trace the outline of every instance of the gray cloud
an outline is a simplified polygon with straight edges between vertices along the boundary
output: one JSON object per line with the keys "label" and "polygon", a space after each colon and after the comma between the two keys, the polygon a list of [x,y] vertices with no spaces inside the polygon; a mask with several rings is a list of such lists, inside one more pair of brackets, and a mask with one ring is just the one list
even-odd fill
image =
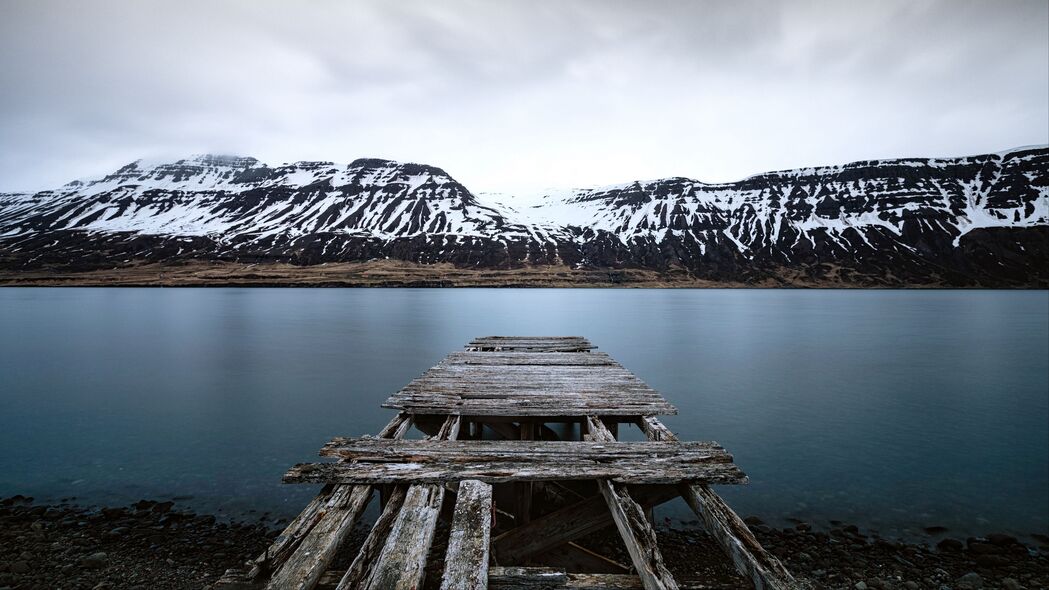
{"label": "gray cloud", "polygon": [[0,191],[56,186],[73,178],[104,173],[138,157],[217,152],[251,155],[272,163],[305,159],[350,160],[367,155],[441,165],[475,191],[527,191],[548,186],[575,186],[678,175],[726,181],[764,170],[882,157],[968,154],[1049,141],[1049,4],[1045,0],[901,2],[517,1],[225,1],[213,2],[0,0]]}

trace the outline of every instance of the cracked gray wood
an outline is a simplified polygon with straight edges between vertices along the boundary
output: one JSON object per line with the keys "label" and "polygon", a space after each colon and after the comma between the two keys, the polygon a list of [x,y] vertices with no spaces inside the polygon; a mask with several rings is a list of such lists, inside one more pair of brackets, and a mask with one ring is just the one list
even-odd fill
{"label": "cracked gray wood", "polygon": [[[335,486],[327,492],[322,492],[285,530],[263,556],[265,567],[273,572],[267,587],[271,588],[308,590],[314,587],[319,577],[331,562],[338,547],[352,529],[371,497],[372,490],[371,486]],[[388,437],[402,437],[411,425],[410,415],[399,414],[384,427],[379,436]],[[256,576],[264,570],[261,565],[252,571]]]}
{"label": "cracked gray wood", "polygon": [[482,590],[487,587],[492,513],[492,486],[475,480],[467,480],[460,483],[450,532],[441,590]]}
{"label": "cracked gray wood", "polygon": [[605,479],[621,483],[655,484],[685,481],[725,484],[746,483],[746,476],[732,462],[732,457],[716,443],[658,443],[539,441],[395,441],[381,439],[363,438],[359,439],[336,439],[322,450],[323,455],[353,461],[353,463],[309,463],[293,466],[284,477],[286,483],[339,483],[350,484],[409,483],[436,483],[476,479],[489,483],[555,480]]}
{"label": "cracked gray wood", "polygon": [[340,580],[337,586],[337,590],[352,590],[359,587],[368,576],[377,558],[385,544],[394,523],[406,498],[406,487],[398,486],[391,491],[390,496],[383,510],[352,563]]}
{"label": "cracked gray wood", "polygon": [[[619,415],[628,416],[674,414],[677,410],[650,387],[604,353],[577,352],[461,352],[451,354],[388,399],[383,405],[415,414],[457,414],[475,416]],[[528,340],[536,344],[541,340]]]}
{"label": "cracked gray wood", "polygon": [[[656,535],[641,506],[632,499],[627,488],[607,480],[598,480],[599,491],[605,498],[614,520],[645,590],[675,590],[679,587],[667,567],[658,548]],[[614,437],[599,418],[587,416],[588,436],[611,444],[615,441]],[[619,445],[625,443],[613,443]]]}
{"label": "cracked gray wood", "polygon": [[[688,504],[704,524],[706,529],[728,555],[740,573],[751,580],[757,590],[788,590],[802,587],[776,557],[767,552],[739,516],[714,492],[704,485],[682,484],[680,488],[683,496]],[[643,417],[637,423],[650,440],[664,442],[678,441],[677,436],[654,417]]]}
{"label": "cracked gray wood", "polygon": [[[506,564],[521,563],[535,555],[554,549],[563,544],[613,525],[612,516],[602,495],[596,495],[569,505],[536,519],[524,526],[518,526],[497,536],[492,542],[492,551],[499,563]],[[657,505],[680,495],[675,486],[646,486],[633,493],[639,503],[646,507]]]}
{"label": "cracked gray wood", "polygon": [[[412,485],[408,490],[404,501],[392,526],[382,550],[375,560],[375,564],[366,581],[359,587],[369,590],[416,590],[422,586],[427,556],[432,542],[446,489],[441,485]],[[435,437],[441,439],[453,439],[458,436],[461,420],[456,416],[450,416]]]}
{"label": "cracked gray wood", "polygon": [[[491,567],[489,574],[489,590],[498,590],[640,590],[644,588],[639,577],[635,575],[619,574],[592,574],[568,573],[557,568],[543,567]],[[712,585],[691,581],[680,584],[681,590],[734,590],[736,586]]]}

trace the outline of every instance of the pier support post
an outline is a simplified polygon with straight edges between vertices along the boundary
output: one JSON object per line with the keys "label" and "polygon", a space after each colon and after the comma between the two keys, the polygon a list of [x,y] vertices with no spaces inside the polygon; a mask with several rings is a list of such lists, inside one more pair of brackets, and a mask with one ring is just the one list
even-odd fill
{"label": "pier support post", "polygon": [[[515,526],[521,526],[530,522],[532,504],[533,486],[533,482],[520,482],[516,484],[516,495]],[[521,422],[520,427],[520,440],[535,440],[536,426],[534,422]]]}

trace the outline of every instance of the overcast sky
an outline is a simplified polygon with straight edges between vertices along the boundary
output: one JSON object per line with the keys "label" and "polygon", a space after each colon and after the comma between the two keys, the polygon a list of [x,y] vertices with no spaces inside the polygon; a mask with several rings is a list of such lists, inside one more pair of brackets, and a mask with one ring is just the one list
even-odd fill
{"label": "overcast sky", "polygon": [[1045,0],[984,1],[673,2],[507,1],[188,1],[0,0],[0,191],[55,187],[74,178],[103,174],[140,157],[179,156],[202,152],[251,155],[272,164],[300,160],[351,161],[359,157],[379,157],[439,165],[474,191],[521,192],[675,176],[711,181],[734,180],[760,171],[874,158],[985,153],[1019,145],[1049,143],[1049,3]]}

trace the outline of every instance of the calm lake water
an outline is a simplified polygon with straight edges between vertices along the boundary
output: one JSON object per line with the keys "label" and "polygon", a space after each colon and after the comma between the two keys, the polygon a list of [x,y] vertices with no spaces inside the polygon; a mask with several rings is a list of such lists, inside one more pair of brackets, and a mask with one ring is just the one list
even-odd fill
{"label": "calm lake water", "polygon": [[[43,501],[75,496],[80,503],[124,504],[142,498],[177,498],[185,507],[234,516],[294,516],[317,488],[280,485],[280,477],[291,464],[311,459],[330,436],[374,433],[394,414],[378,406],[386,397],[476,335],[500,334],[584,335],[666,396],[681,412],[664,421],[685,439],[718,440],[732,452],[753,483],[720,490],[738,512],[781,524],[794,517],[823,527],[834,518],[891,536],[920,537],[923,526],[946,526],[954,536],[999,531],[1022,535],[1049,532],[1049,292],[965,291],[593,290],[7,289],[0,289],[0,495],[29,494]],[[684,504],[670,504],[661,513],[673,519],[691,519]]]}

